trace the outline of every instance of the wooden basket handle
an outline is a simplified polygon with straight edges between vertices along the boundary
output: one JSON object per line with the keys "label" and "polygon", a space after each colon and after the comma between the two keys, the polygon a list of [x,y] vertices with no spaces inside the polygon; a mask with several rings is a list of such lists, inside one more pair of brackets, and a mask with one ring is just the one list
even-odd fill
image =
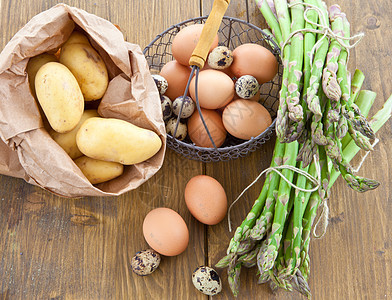
{"label": "wooden basket handle", "polygon": [[224,15],[231,0],[214,0],[212,9],[208,17],[204,26],[199,40],[195,48],[189,61],[189,66],[196,66],[201,69],[203,68],[211,46],[220,26]]}

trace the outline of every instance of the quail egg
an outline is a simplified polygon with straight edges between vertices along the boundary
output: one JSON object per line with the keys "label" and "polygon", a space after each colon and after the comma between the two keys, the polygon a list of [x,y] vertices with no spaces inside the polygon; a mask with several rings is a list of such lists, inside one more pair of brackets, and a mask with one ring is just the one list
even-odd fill
{"label": "quail egg", "polygon": [[172,102],[169,97],[165,96],[166,95],[161,95],[160,100],[161,98],[161,103],[163,115],[163,120],[166,122],[172,115]]}
{"label": "quail egg", "polygon": [[176,134],[174,137],[174,133],[176,126],[177,122],[177,118],[170,118],[166,125],[166,132],[175,138],[179,140],[183,140],[186,138],[187,134],[187,125],[180,120],[179,124],[178,125]]}
{"label": "quail egg", "polygon": [[147,250],[140,251],[135,254],[131,261],[131,267],[133,271],[134,272],[139,275],[143,276],[148,275],[155,271],[158,267],[160,263],[161,259],[160,255],[155,251],[151,249],[147,249]]}
{"label": "quail egg", "polygon": [[232,63],[233,61],[233,56],[232,51],[225,46],[218,46],[212,50],[208,56],[208,61],[207,61],[209,66],[214,69],[220,69],[220,70],[228,68]]}
{"label": "quail egg", "polygon": [[259,85],[258,82],[255,77],[254,77],[250,75],[244,75],[239,78],[238,79],[235,84],[235,90],[238,96],[243,99],[249,99],[256,95],[259,89]]}
{"label": "quail egg", "polygon": [[180,118],[189,118],[193,113],[195,109],[195,105],[193,100],[188,96],[182,97],[184,96],[181,96],[176,98],[173,102],[172,109],[173,113],[178,116],[180,113],[182,102],[184,102]]}
{"label": "quail egg", "polygon": [[161,96],[162,95],[166,92],[166,91],[168,87],[168,83],[166,79],[162,76],[158,74],[152,74],[152,76],[154,80],[158,90]]}
{"label": "quail egg", "polygon": [[204,294],[208,295],[213,296],[221,292],[222,288],[222,284],[219,276],[217,272],[213,269],[207,266],[200,266],[196,268],[192,275],[192,281],[194,285],[198,290]]}

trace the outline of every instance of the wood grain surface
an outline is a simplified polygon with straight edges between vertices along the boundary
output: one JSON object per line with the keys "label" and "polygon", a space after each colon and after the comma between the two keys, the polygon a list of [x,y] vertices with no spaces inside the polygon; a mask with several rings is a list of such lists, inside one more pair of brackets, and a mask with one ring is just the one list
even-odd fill
{"label": "wood grain surface", "polygon": [[[208,299],[193,287],[191,280],[192,271],[199,265],[213,265],[224,255],[232,234],[228,232],[227,218],[215,226],[204,226],[191,216],[184,203],[183,193],[187,181],[195,175],[208,174],[221,182],[227,193],[229,204],[264,169],[269,166],[274,142],[273,138],[260,149],[246,157],[227,162],[206,164],[185,159],[168,149],[163,167],[156,175],[136,190],[117,197],[68,199],[56,196],[16,178],[0,175],[0,299]],[[341,299],[392,299],[391,217],[392,213],[390,184],[392,175],[389,157],[392,145],[390,120],[379,133],[380,142],[365,162],[359,174],[379,180],[382,184],[377,190],[361,194],[351,191],[340,178],[333,187],[330,201],[330,223],[326,235],[321,239],[311,239],[311,268],[310,285],[314,299],[330,300]],[[358,46],[350,52],[350,71],[360,68],[367,76],[363,87],[378,92],[371,114],[380,108],[387,97],[392,93],[391,18],[392,4],[391,0],[344,0],[338,1],[326,0],[329,5],[338,2],[347,14],[353,33],[364,32],[365,36]],[[120,26],[127,41],[140,45],[142,49],[158,34],[171,25],[190,18],[208,14],[212,6],[212,0],[166,0],[98,1],[75,0],[63,2],[81,8]],[[177,257],[163,257],[160,267],[152,275],[141,277],[130,270],[130,259],[137,251],[148,248],[142,234],[142,223],[145,216],[151,209],[162,206],[169,207],[179,212],[186,222],[190,232],[190,241],[187,250]],[[60,2],[52,0],[0,0],[0,49],[4,48],[13,35],[36,14]],[[272,293],[267,285],[258,285],[255,268],[242,272],[239,299],[305,299],[299,293],[280,291]],[[264,29],[265,23],[253,0],[232,0],[226,15],[244,19]],[[260,191],[263,179],[247,192],[243,199],[235,205],[231,215],[234,228],[241,223]],[[228,286],[225,270],[218,270],[223,282],[223,291],[213,299],[234,299]]]}

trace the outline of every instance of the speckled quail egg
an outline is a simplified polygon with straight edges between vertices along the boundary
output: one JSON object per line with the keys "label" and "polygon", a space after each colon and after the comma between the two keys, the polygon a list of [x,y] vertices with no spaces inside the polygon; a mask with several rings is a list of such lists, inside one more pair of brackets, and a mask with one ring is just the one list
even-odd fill
{"label": "speckled quail egg", "polygon": [[244,75],[239,78],[238,79],[235,84],[235,90],[238,96],[243,99],[249,99],[256,95],[259,89],[259,85],[258,82],[255,77],[254,77],[250,75]]}
{"label": "speckled quail egg", "polygon": [[208,295],[213,296],[221,292],[222,288],[222,284],[219,276],[217,272],[213,269],[207,266],[200,266],[196,268],[192,275],[192,281],[194,285],[198,290],[204,294]]}
{"label": "speckled quail egg", "polygon": [[187,126],[184,122],[180,120],[177,130],[176,134],[174,137],[174,133],[176,126],[177,122],[177,118],[170,118],[166,125],[166,130],[167,134],[168,134],[179,140],[183,140],[186,138],[187,134]]}
{"label": "speckled quail egg", "polygon": [[131,264],[132,271],[139,275],[143,276],[148,275],[155,271],[158,267],[160,263],[161,259],[160,254],[155,251],[151,249],[146,249],[148,250],[143,250],[136,253],[134,257],[132,257]]}
{"label": "speckled quail egg", "polygon": [[154,80],[158,90],[161,96],[162,95],[166,92],[166,91],[168,87],[168,83],[166,79],[162,76],[158,74],[152,74],[152,76]]}
{"label": "speckled quail egg", "polygon": [[228,68],[232,63],[233,61],[233,56],[232,51],[225,46],[218,46],[212,50],[208,56],[208,61],[207,61],[209,66],[214,69],[220,69],[220,70]]}
{"label": "speckled quail egg", "polygon": [[161,95],[160,100],[161,98],[161,103],[163,115],[163,120],[166,122],[172,115],[172,102],[169,97],[165,96],[166,95]]}
{"label": "speckled quail egg", "polygon": [[195,109],[195,104],[193,100],[189,96],[185,96],[185,98],[182,96],[176,98],[173,102],[172,109],[173,113],[178,116],[180,113],[182,102],[184,102],[180,118],[189,118],[193,113]]}

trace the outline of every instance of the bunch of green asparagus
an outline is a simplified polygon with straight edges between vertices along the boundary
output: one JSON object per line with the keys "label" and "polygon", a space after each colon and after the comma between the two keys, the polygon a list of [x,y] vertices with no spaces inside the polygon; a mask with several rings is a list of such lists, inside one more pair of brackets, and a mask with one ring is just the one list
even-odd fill
{"label": "bunch of green asparagus", "polygon": [[[357,191],[364,192],[375,188],[379,185],[377,181],[354,175],[350,162],[361,149],[372,150],[372,142],[376,133],[392,115],[392,95],[383,106],[368,122],[367,117],[376,97],[374,92],[367,90],[361,90],[365,75],[357,69],[351,78],[347,69],[350,34],[350,24],[338,5],[327,6],[322,0],[255,0],[271,30],[271,34],[280,48],[283,67],[283,75],[276,126],[276,141],[270,168],[286,166],[281,173],[285,179],[274,171],[268,173],[259,197],[242,223],[236,230],[227,250],[227,254],[215,265],[220,268],[227,268],[228,280],[233,294],[237,297],[239,290],[239,280],[241,267],[258,267],[258,283],[269,282],[273,289],[280,287],[289,290],[296,289],[310,298],[310,290],[307,282],[310,272],[309,244],[318,208],[328,199],[331,187],[340,174],[351,188]],[[309,192],[313,187],[313,183],[294,171],[289,167],[295,167],[320,180],[320,185],[317,191]],[[293,187],[288,182],[292,182],[297,187]]]}

